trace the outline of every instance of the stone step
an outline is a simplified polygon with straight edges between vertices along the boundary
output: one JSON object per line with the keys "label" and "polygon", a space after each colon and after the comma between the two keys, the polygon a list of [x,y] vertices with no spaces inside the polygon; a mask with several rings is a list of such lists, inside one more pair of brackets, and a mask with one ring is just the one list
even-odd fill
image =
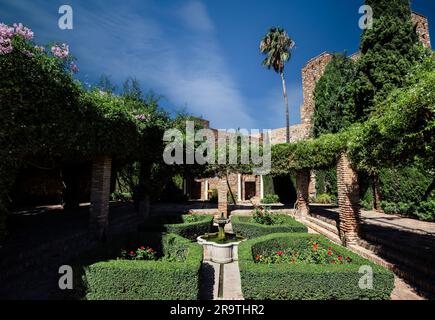
{"label": "stone step", "polygon": [[309,216],[307,216],[306,219],[307,220],[327,230],[332,233],[337,234],[335,235],[339,236],[339,232],[336,226],[330,224],[322,220]]}
{"label": "stone step", "polygon": [[309,228],[323,235],[329,239],[330,240],[338,244],[341,244],[341,240],[338,235],[324,228],[318,224],[312,222],[308,220],[302,220],[301,222],[307,226]]}
{"label": "stone step", "polygon": [[328,218],[318,214],[311,212],[310,213],[309,217],[311,217],[331,225],[337,228],[337,224],[336,220]]}

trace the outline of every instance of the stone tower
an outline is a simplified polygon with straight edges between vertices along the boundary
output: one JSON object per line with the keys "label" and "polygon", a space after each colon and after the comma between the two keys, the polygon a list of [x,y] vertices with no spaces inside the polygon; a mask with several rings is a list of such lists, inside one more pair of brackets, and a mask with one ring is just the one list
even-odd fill
{"label": "stone tower", "polygon": [[413,12],[412,15],[412,21],[416,29],[417,34],[419,37],[420,42],[422,43],[424,47],[429,48],[431,48],[429,29],[428,21],[427,17],[415,12]]}

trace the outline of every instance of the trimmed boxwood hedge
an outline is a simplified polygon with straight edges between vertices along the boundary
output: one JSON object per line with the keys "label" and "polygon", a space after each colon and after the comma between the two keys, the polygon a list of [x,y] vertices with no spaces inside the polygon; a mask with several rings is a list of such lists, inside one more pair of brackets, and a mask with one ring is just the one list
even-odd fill
{"label": "trimmed boxwood hedge", "polygon": [[[388,270],[356,255],[345,248],[334,244],[321,235],[289,233],[285,234],[272,234],[243,242],[239,248],[239,262],[243,295],[247,300],[346,300],[365,299],[376,300],[389,299],[394,286],[394,274]],[[310,238],[323,245],[332,247],[337,253],[352,259],[352,264],[311,265],[307,264],[267,264],[255,263],[253,256],[260,254],[290,247],[295,248],[305,248]],[[358,285],[359,281],[364,274],[359,272],[359,268],[364,264],[373,268],[373,289],[360,289]]]}
{"label": "trimmed boxwood hedge", "polygon": [[[86,299],[92,300],[198,300],[199,286],[199,272],[202,260],[202,250],[201,246],[177,235],[171,234],[144,234],[137,239],[143,240],[137,245],[149,245],[148,238],[158,242],[162,245],[158,249],[166,256],[180,256],[180,250],[184,253],[184,259],[174,261],[170,260],[145,261],[137,260],[110,260],[93,263],[85,267],[83,279],[86,292]],[[120,250],[119,244],[111,244],[109,251]]]}
{"label": "trimmed boxwood hedge", "polygon": [[192,240],[196,240],[198,236],[211,232],[213,225],[213,216],[207,215],[196,215],[199,220],[195,222],[185,222],[185,217],[189,215],[185,215],[181,216],[175,216],[153,217],[144,223],[140,228],[141,231],[166,232],[176,234],[188,239]]}
{"label": "trimmed boxwood hedge", "polygon": [[306,226],[298,222],[293,218],[289,216],[285,215],[278,215],[283,219],[284,223],[277,225],[265,225],[253,222],[251,216],[235,216],[237,215],[231,217],[232,228],[234,232],[242,235],[247,238],[253,238],[263,236],[272,233],[281,233],[286,232],[297,233],[304,233],[308,231]]}

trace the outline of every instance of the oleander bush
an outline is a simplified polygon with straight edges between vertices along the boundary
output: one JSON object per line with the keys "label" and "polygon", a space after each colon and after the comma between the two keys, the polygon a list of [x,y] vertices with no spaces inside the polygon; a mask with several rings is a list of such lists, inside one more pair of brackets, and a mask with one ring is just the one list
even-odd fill
{"label": "oleander bush", "polygon": [[253,217],[245,216],[238,216],[236,215],[231,217],[232,227],[234,232],[243,236],[247,238],[254,238],[273,233],[281,233],[285,232],[294,233],[302,233],[307,232],[307,227],[297,221],[291,217],[286,215],[276,214],[270,214],[275,218],[275,223],[271,224],[261,224],[254,221]]}
{"label": "oleander bush", "polygon": [[[394,274],[390,271],[367,260],[338,245],[334,244],[321,235],[294,233],[280,233],[278,234],[271,234],[244,242],[239,246],[239,262],[243,295],[246,300],[352,300],[361,299],[378,300],[389,299],[394,286]],[[362,266],[370,267],[373,272],[373,289],[361,289],[359,283],[364,274]],[[284,255],[291,253],[298,257],[305,256],[297,259],[283,259]],[[321,250],[320,247],[326,248],[325,254],[316,252],[307,255],[307,251]],[[314,249],[314,244],[319,247]]]}
{"label": "oleander bush", "polygon": [[179,216],[172,216],[152,217],[141,226],[139,230],[146,231],[154,231],[171,233],[176,234],[183,237],[192,240],[196,240],[197,236],[203,235],[210,232],[213,226],[213,216],[207,215],[183,215]]}
{"label": "oleander bush", "polygon": [[[199,282],[199,272],[202,260],[202,248],[197,244],[174,234],[144,233],[135,235],[128,240],[111,242],[97,252],[94,252],[94,257],[98,262],[91,263],[83,267],[82,286],[84,287],[85,299],[92,300],[194,300],[198,298]],[[134,244],[155,250],[157,260],[151,259],[147,260],[127,259],[122,255],[122,251]]]}

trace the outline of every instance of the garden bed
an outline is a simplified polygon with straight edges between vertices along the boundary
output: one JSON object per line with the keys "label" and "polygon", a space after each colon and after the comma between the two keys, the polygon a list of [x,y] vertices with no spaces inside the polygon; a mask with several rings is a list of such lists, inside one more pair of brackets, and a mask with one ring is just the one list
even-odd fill
{"label": "garden bed", "polygon": [[197,244],[174,234],[144,233],[132,235],[123,240],[113,241],[89,255],[93,261],[82,267],[82,282],[84,298],[90,300],[194,300],[198,298],[199,286],[199,272],[202,260],[202,248]]}
{"label": "garden bed", "polygon": [[163,232],[176,234],[188,239],[192,240],[196,240],[197,237],[203,235],[212,231],[214,217],[210,215],[192,215],[187,215],[171,216],[153,217],[147,220],[140,228],[141,231]]}
{"label": "garden bed", "polygon": [[304,225],[298,222],[293,218],[289,216],[285,215],[278,215],[274,214],[271,216],[276,217],[275,223],[270,225],[262,224],[256,222],[252,217],[246,216],[232,216],[231,219],[232,227],[234,232],[243,236],[247,238],[253,238],[263,236],[272,233],[282,233],[287,232],[296,233],[303,233],[307,232],[307,227]]}
{"label": "garden bed", "polygon": [[[239,248],[239,262],[243,295],[245,299],[258,300],[343,300],[369,299],[378,300],[389,299],[394,286],[394,273],[363,258],[340,246],[334,244],[322,236],[310,234],[270,234],[269,235],[247,241],[241,244]],[[372,289],[361,289],[359,285],[361,278],[368,272],[360,266],[369,266],[373,272],[373,284]]]}

